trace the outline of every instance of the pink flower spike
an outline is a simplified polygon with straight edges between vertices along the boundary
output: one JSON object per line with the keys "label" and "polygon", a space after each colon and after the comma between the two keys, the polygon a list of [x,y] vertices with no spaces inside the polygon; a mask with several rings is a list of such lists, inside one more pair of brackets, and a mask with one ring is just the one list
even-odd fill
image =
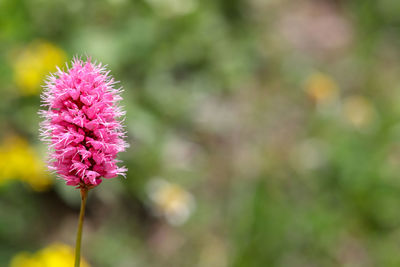
{"label": "pink flower spike", "polygon": [[78,58],[73,58],[72,67],[65,72],[60,69],[49,77],[41,97],[44,109],[40,113],[44,119],[40,129],[42,138],[49,146],[49,170],[55,170],[60,177],[65,180],[66,184],[80,188],[93,188],[102,182],[101,178],[110,178],[119,175],[125,176],[126,168],[117,166],[117,153],[125,150],[129,145],[124,141],[125,135],[120,117],[124,114],[118,106],[118,101],[122,99],[119,94],[122,90],[112,87],[115,83],[105,68],[100,64],[92,63],[89,57],[86,62]]}

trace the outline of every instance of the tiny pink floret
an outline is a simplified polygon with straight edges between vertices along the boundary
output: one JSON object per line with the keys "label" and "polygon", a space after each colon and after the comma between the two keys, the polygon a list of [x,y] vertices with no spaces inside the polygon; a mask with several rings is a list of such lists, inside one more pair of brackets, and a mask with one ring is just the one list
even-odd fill
{"label": "tiny pink floret", "polygon": [[89,58],[86,63],[80,59],[76,58],[72,62],[72,67],[65,72],[59,69],[56,73],[52,74],[46,82],[45,89],[41,96],[45,110],[39,111],[44,120],[41,124],[41,138],[48,143],[50,148],[49,163],[49,169],[54,171],[65,180],[67,185],[90,188],[98,185],[102,182],[102,178],[111,178],[121,175],[125,176],[126,168],[117,166],[117,154],[125,150],[128,145],[124,140],[125,134],[119,119],[125,114],[118,105],[120,98],[121,89],[114,89],[115,81],[109,76],[109,72],[99,64],[91,63]]}

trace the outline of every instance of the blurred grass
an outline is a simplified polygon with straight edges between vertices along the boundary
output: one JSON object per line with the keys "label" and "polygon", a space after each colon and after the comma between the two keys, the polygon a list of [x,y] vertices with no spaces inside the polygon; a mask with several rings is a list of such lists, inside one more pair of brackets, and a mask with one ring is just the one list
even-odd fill
{"label": "blurred grass", "polygon": [[[23,251],[37,252],[56,242],[73,245],[79,206],[79,193],[57,180],[45,191],[35,191],[31,183],[47,175],[27,177],[26,173],[34,161],[38,167],[47,150],[38,140],[38,118],[40,83],[23,82],[18,70],[29,70],[39,82],[66,57],[68,62],[74,55],[87,55],[108,65],[125,90],[123,103],[127,111],[126,124],[131,148],[120,156],[129,170],[127,177],[108,180],[90,194],[84,237],[83,253],[91,266],[205,266],[209,267],[312,266],[399,266],[400,214],[397,210],[400,200],[400,143],[399,104],[400,38],[398,13],[400,6],[396,0],[373,1],[309,0],[296,1],[228,0],[103,0],[99,1],[55,0],[2,0],[0,6],[0,159],[0,266],[7,266],[15,255]],[[11,161],[16,154],[20,160]],[[20,143],[28,146],[21,150]]]}

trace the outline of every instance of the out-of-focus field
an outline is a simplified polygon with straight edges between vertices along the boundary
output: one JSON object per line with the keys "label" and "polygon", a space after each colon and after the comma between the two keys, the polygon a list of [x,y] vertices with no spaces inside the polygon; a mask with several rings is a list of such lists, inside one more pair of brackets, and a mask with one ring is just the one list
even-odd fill
{"label": "out-of-focus field", "polygon": [[87,266],[98,267],[261,267],[400,266],[400,1],[396,0],[329,0],[99,0],[0,0],[0,266],[22,267],[43,266],[71,267],[79,208],[79,192],[49,174],[45,166],[46,147],[39,141],[38,130],[41,86],[46,75],[70,61],[74,55],[88,56],[107,65],[124,90],[122,103],[127,111],[125,123],[131,147],[119,157],[129,169],[127,177],[107,180],[90,192],[83,238],[83,253]]}

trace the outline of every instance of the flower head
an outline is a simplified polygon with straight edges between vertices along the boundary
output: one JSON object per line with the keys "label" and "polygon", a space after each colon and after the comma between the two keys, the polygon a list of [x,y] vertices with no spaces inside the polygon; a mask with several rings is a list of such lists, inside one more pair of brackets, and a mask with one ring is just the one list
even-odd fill
{"label": "flower head", "polygon": [[[47,266],[68,267],[72,266],[74,262],[74,253],[73,248],[67,245],[60,243],[54,243],[34,253],[25,252],[21,252],[15,255],[12,259],[9,266],[12,267],[32,267]],[[85,261],[87,260],[82,259],[81,264],[82,267],[87,267],[91,266]]]}
{"label": "flower head", "polygon": [[10,136],[0,142],[0,186],[8,182],[17,180],[22,181],[28,184],[36,191],[45,191],[51,186],[52,180],[46,172],[43,162],[34,148],[24,138],[17,136]]}
{"label": "flower head", "polygon": [[55,171],[65,180],[67,185],[90,188],[99,185],[102,177],[107,178],[112,178],[118,175],[124,175],[127,170],[123,167],[117,167],[117,153],[123,151],[128,146],[123,139],[125,135],[119,118],[125,114],[117,104],[122,99],[119,95],[122,90],[114,88],[116,82],[109,76],[109,72],[100,64],[92,63],[89,57],[86,63],[80,59],[76,58],[72,62],[72,67],[65,72],[59,69],[56,73],[50,76],[46,83],[45,89],[42,95],[43,105],[45,109],[40,112],[44,119],[41,125],[41,133],[43,140],[49,144],[50,150],[49,168]]}
{"label": "flower head", "polygon": [[59,47],[45,40],[36,40],[28,45],[13,57],[12,58],[12,63],[14,74],[14,79],[20,90],[20,93],[24,95],[35,95],[39,93],[40,83],[47,73],[51,71],[55,71],[55,66],[63,63],[66,58],[65,52]]}

